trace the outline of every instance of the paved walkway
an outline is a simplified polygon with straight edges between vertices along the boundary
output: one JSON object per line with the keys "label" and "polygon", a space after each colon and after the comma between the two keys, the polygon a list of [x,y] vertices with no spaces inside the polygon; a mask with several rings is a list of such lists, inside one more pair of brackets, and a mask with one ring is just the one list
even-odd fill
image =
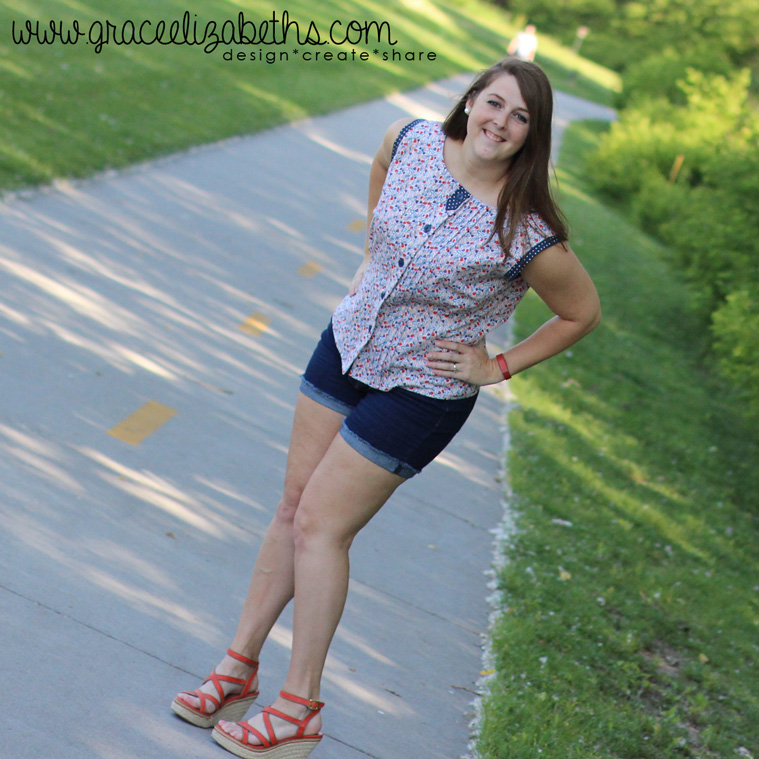
{"label": "paved walkway", "polygon": [[[66,183],[0,204],[0,332],[2,383],[0,414],[0,522],[0,678],[6,687],[0,724],[0,755],[22,759],[199,759],[225,756],[205,732],[173,717],[168,706],[176,691],[198,685],[230,640],[255,554],[280,492],[299,373],[361,258],[368,166],[386,125],[404,115],[440,118],[469,79],[462,77],[328,116],[226,142],[81,183]],[[353,546],[351,595],[328,662],[323,693],[326,737],[314,756],[333,759],[458,757],[465,751],[488,611],[484,573],[491,563],[492,530],[501,520],[502,396],[488,388],[465,431],[427,471],[401,489]],[[285,614],[262,653],[262,706],[272,701],[283,677],[290,645],[290,617]],[[576,117],[578,101],[559,98],[559,120]]]}

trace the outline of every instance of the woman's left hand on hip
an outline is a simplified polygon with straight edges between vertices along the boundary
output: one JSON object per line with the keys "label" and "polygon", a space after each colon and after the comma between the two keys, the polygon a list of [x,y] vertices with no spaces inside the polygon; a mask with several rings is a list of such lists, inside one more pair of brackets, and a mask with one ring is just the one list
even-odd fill
{"label": "woman's left hand on hip", "polygon": [[495,383],[504,378],[495,359],[491,359],[487,352],[484,339],[473,346],[446,340],[438,339],[434,344],[438,350],[429,352],[426,357],[427,366],[435,375],[457,379],[478,386]]}

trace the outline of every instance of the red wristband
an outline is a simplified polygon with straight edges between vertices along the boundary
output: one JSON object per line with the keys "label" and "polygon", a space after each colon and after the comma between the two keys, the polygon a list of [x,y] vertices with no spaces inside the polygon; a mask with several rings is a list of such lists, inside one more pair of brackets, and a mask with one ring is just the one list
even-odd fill
{"label": "red wristband", "polygon": [[503,374],[504,379],[507,380],[511,378],[511,374],[508,367],[504,354],[501,353],[496,356],[496,359]]}

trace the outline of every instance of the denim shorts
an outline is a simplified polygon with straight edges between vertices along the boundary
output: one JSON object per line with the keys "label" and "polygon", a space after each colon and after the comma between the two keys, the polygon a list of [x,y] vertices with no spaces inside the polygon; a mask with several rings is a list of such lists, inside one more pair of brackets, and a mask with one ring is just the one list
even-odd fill
{"label": "denim shorts", "polygon": [[304,395],[346,416],[340,433],[348,444],[364,456],[383,468],[404,478],[409,478],[418,473],[442,451],[461,428],[474,407],[477,395],[462,399],[449,400],[432,398],[398,387],[385,391],[374,389],[342,372],[341,360],[330,323],[323,333],[303,375],[300,388]]}

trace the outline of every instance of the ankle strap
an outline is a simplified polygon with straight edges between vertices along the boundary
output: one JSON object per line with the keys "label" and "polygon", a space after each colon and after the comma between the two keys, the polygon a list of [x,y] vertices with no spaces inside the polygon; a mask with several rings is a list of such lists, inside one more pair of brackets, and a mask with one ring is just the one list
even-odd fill
{"label": "ankle strap", "polygon": [[315,712],[320,710],[325,706],[324,702],[321,702],[314,699],[306,699],[292,694],[282,690],[280,692],[280,696],[285,699],[301,705],[305,706],[310,710]]}
{"label": "ankle strap", "polygon": [[245,664],[251,666],[256,666],[259,662],[246,657],[236,652],[229,648],[226,653],[229,656]]}

